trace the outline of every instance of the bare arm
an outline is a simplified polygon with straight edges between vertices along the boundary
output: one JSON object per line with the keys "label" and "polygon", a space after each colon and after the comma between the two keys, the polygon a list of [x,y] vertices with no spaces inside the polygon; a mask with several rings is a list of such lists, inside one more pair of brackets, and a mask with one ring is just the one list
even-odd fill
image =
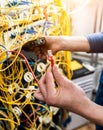
{"label": "bare arm", "polygon": [[59,52],[59,50],[72,51],[72,52],[75,51],[89,52],[90,50],[90,46],[88,41],[86,37],[82,36],[58,36],[60,37],[56,36],[51,36],[53,37],[46,37],[47,45],[49,43],[53,44],[50,42],[54,41],[52,42],[55,43],[56,48]]}
{"label": "bare arm", "polygon": [[[57,51],[60,50],[75,51],[89,52],[94,53],[102,53],[103,51],[103,32],[98,32],[100,33],[96,33],[90,34],[86,36],[54,36],[54,37],[52,36],[46,37],[48,47],[50,44],[50,49],[51,47],[55,46],[57,48],[52,48],[52,49]],[[52,45],[53,42],[53,46]]]}
{"label": "bare arm", "polygon": [[[98,105],[86,97],[83,98],[83,96],[81,100],[83,101],[80,101],[84,104],[78,105],[78,107],[75,107],[78,109],[73,112],[77,113],[79,115],[80,115],[89,120],[90,120],[95,123],[99,125],[103,126],[103,106]],[[84,102],[86,103],[83,103]]]}
{"label": "bare arm", "polygon": [[45,39],[46,41],[44,45],[40,46],[37,47],[37,45],[34,49],[35,53],[40,57],[44,57],[43,56],[45,57],[47,54],[47,50],[52,50],[53,54],[54,54],[59,51],[62,50],[67,51],[71,51],[71,52],[75,51],[76,53],[76,51],[81,52],[85,52],[98,53],[103,52],[103,34],[102,32],[100,33],[96,33],[86,36],[88,37],[84,36],[45,36]]}

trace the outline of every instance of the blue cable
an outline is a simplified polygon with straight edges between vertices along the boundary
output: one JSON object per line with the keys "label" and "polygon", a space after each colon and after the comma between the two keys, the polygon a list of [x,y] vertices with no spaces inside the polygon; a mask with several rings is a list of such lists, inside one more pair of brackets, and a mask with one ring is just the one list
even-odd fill
{"label": "blue cable", "polygon": [[9,1],[8,6],[10,7],[18,5],[28,5],[33,3],[25,1],[18,2],[18,0],[15,0],[12,2]]}

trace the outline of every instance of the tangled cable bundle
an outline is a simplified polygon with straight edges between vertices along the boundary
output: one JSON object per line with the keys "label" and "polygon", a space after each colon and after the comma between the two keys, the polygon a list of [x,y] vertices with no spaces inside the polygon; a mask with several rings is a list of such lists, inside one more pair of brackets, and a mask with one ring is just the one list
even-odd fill
{"label": "tangled cable bundle", "polygon": [[[29,41],[30,47],[32,44],[32,42],[40,37],[47,35],[70,35],[70,20],[65,10],[64,9],[60,0],[45,0],[5,0],[2,2],[0,2],[0,130],[44,130],[42,129],[48,130],[52,127],[56,129],[60,129],[61,128],[54,123],[53,118],[55,116],[59,109],[48,105],[34,98],[34,94],[38,87],[38,81],[44,73],[49,63],[48,60],[39,59],[33,51],[26,52],[23,48]],[[69,78],[71,78],[70,67],[70,52],[66,52],[62,51],[63,52],[58,52],[55,56],[55,61],[59,66],[65,75]]]}

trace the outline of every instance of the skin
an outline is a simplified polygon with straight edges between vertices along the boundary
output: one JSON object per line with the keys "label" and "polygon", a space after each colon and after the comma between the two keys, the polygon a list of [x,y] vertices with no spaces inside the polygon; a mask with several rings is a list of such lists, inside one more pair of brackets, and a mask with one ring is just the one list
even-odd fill
{"label": "skin", "polygon": [[73,52],[73,51],[77,52],[75,51],[84,52],[88,52],[90,51],[90,47],[88,41],[85,37],[75,36],[77,37],[73,36],[47,36],[46,38],[45,36],[46,44],[41,46],[35,47],[34,51],[36,52],[37,56],[39,56],[41,58],[46,58],[47,54],[47,50],[52,50],[52,53],[55,54],[59,51],[64,50],[64,51],[68,51],[68,50]]}
{"label": "skin", "polygon": [[[69,80],[61,73],[60,72],[58,67],[54,64],[54,66],[52,67],[50,66],[45,73],[41,78],[39,82],[39,87],[37,91],[35,92],[34,96],[38,99],[45,102],[49,105],[65,109],[78,114],[98,124],[99,125],[103,126],[103,107],[96,104],[89,99],[81,88],[74,83],[70,80]],[[61,50],[78,51],[90,52],[90,49],[88,41],[85,37],[66,37],[64,36],[60,37],[56,37],[53,36],[49,37],[45,37],[46,39],[46,44],[43,48],[42,46],[43,52],[45,49],[45,53],[44,53],[41,55],[38,47],[37,53],[41,58],[43,54],[44,58],[48,49],[51,49],[53,53],[54,54],[59,51]],[[55,88],[55,80],[59,87],[57,88]],[[58,43],[59,45],[59,46],[57,45]]]}

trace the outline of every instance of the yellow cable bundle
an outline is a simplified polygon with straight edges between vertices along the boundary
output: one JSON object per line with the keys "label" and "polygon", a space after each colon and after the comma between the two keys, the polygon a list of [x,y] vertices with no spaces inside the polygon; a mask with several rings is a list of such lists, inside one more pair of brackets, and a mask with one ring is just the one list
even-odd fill
{"label": "yellow cable bundle", "polygon": [[[61,35],[65,35],[68,36],[72,33],[71,32],[70,17],[68,15],[66,11],[66,9],[65,11],[62,5],[62,2],[59,0],[55,0],[55,3],[56,1],[61,8],[60,11],[59,23]],[[67,72],[65,72],[67,77],[70,79],[71,79],[71,73],[70,66],[71,62],[70,64],[71,60],[71,53],[68,51],[69,52],[65,51],[67,52],[63,51],[56,54],[56,58],[58,61],[58,58],[61,60],[59,61],[63,63],[59,63],[63,65],[64,72],[65,71]],[[59,58],[62,57],[63,59]],[[58,43],[57,43],[58,45],[60,44]]]}
{"label": "yellow cable bundle", "polygon": [[[46,104],[41,102],[34,98],[34,93],[38,87],[37,80],[36,82],[35,76],[39,80],[46,70],[48,63],[47,61],[43,61],[35,57],[35,53],[32,53],[33,57],[25,58],[25,56],[22,52],[22,46],[29,41],[34,40],[41,36],[50,35],[54,35],[58,36],[63,35],[70,35],[70,19],[66,12],[63,8],[61,0],[52,0],[43,2],[42,0],[33,0],[26,2],[20,0],[16,1],[8,0],[4,0],[4,3],[0,2],[1,6],[0,7],[0,17],[3,22],[0,27],[0,57],[0,103],[1,101],[0,110],[0,121],[8,124],[11,128],[6,127],[3,129],[14,130],[21,129],[30,130],[28,129],[37,130],[43,130],[41,129],[49,130],[53,123],[53,115],[56,110],[57,109]],[[70,63],[71,59],[70,56],[70,52],[60,51],[55,56],[55,61],[59,66],[63,72],[69,79],[71,78],[70,67]],[[28,57],[28,52],[26,52]],[[0,128],[2,128],[1,124]],[[59,47],[59,43],[58,44]]]}
{"label": "yellow cable bundle", "polygon": [[60,0],[54,0],[54,3],[55,1],[57,5],[61,7],[62,5],[62,1]]}

